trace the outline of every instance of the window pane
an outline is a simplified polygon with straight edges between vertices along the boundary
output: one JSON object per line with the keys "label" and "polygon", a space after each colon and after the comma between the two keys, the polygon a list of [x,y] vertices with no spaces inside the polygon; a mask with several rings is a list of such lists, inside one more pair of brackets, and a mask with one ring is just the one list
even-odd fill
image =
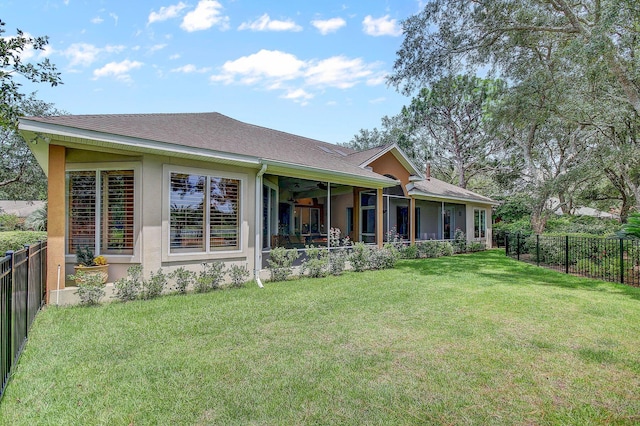
{"label": "window pane", "polygon": [[210,177],[210,198],[209,202],[210,226],[210,250],[219,250],[240,249],[240,180],[212,177]]}
{"label": "window pane", "polygon": [[102,190],[101,197],[102,201],[101,208],[102,217],[101,222],[102,227],[100,252],[106,254],[133,254],[134,236],[134,173],[132,169],[123,171],[101,171],[101,178]]}
{"label": "window pane", "polygon": [[205,252],[204,226],[205,222],[204,215],[205,189],[206,177],[179,173],[172,173],[170,185],[170,252],[174,253],[187,252]]}
{"label": "window pane", "polygon": [[95,228],[96,212],[96,171],[83,171],[81,172],[69,172],[68,213],[68,234],[67,249],[69,254],[75,254],[78,247],[83,247],[88,246],[94,249],[96,232]]}

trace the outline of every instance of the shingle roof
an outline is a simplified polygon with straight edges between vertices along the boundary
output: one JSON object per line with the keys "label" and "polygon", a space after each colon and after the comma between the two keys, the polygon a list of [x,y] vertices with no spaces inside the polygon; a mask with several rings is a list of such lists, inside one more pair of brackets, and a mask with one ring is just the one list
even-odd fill
{"label": "shingle roof", "polygon": [[413,188],[409,192],[415,195],[422,195],[428,197],[458,199],[472,201],[489,204],[497,204],[494,200],[471,191],[432,177],[428,179],[414,182]]}
{"label": "shingle roof", "polygon": [[355,151],[348,155],[347,159],[353,163],[359,165],[364,163],[368,160],[374,157],[379,153],[387,147],[384,145],[379,146],[362,151]]}
{"label": "shingle roof", "polygon": [[34,122],[94,132],[140,139],[193,148],[223,152],[317,168],[371,178],[383,177],[361,167],[347,158],[356,151],[352,149],[259,126],[242,122],[218,113],[207,113],[144,114],[73,115],[46,117],[26,117],[20,122]]}

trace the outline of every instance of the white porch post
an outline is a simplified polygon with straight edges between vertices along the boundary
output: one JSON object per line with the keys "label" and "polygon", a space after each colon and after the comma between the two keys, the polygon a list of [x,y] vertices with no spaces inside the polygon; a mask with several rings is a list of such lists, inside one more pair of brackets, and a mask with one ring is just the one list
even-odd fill
{"label": "white porch post", "polygon": [[261,170],[256,174],[255,187],[255,239],[254,254],[255,252],[254,261],[254,277],[259,287],[263,289],[263,285],[260,279],[260,272],[262,264],[262,247],[260,239],[262,227],[261,228],[262,210],[261,208],[262,204],[262,188],[263,184],[262,180],[267,168],[267,164],[263,164]]}

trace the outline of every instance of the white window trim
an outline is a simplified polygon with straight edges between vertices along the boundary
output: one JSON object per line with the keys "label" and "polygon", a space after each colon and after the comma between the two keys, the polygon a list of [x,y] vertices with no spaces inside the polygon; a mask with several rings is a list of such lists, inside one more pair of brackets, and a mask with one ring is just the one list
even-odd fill
{"label": "white window trim", "polygon": [[[473,239],[480,240],[486,239],[488,233],[487,224],[487,209],[481,208],[474,208],[473,211]],[[475,231],[476,221],[475,223],[476,212],[482,212],[480,211],[484,212],[484,236],[475,237]]]}
{"label": "white window trim", "polygon": [[[65,216],[68,217],[69,207],[69,182],[67,178],[67,172],[77,172],[86,171],[95,172],[99,183],[100,171],[123,170],[133,170],[134,174],[134,239],[133,254],[101,254],[106,258],[108,263],[141,263],[141,246],[139,238],[141,230],[142,198],[142,181],[141,164],[138,162],[107,162],[105,163],[67,163],[65,169]],[[100,222],[100,211],[101,207],[100,203],[96,203],[96,237],[94,247],[94,252],[96,256],[100,255],[99,246],[99,242],[101,229]],[[68,220],[65,220],[65,263],[76,263],[76,255],[68,252],[68,237],[69,233]]]}
{"label": "white window trim", "polygon": [[[163,262],[182,261],[198,261],[222,259],[233,257],[247,256],[247,240],[249,233],[249,228],[245,221],[245,211],[248,200],[246,194],[249,194],[248,189],[248,175],[243,173],[231,172],[214,169],[210,169],[163,164],[162,201],[162,245],[161,250]],[[206,176],[207,178],[214,177],[240,180],[240,189],[239,200],[240,204],[238,249],[209,251],[209,243],[207,240],[204,252],[170,253],[170,180],[172,173],[180,173]]]}

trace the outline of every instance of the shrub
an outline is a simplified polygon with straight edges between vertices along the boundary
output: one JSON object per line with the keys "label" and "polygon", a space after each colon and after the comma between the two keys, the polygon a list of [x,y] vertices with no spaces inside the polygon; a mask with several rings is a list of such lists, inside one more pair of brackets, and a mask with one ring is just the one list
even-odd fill
{"label": "shrub", "polygon": [[14,214],[0,213],[0,231],[17,231],[22,230],[23,219]]}
{"label": "shrub", "polygon": [[268,267],[270,271],[271,281],[285,281],[293,271],[293,264],[296,259],[298,259],[299,255],[296,249],[286,249],[283,247],[278,247],[270,251],[270,257],[267,261]]}
{"label": "shrub", "polygon": [[104,285],[102,281],[102,276],[98,274],[88,274],[80,270],[74,275],[69,275],[69,279],[78,282],[77,290],[73,293],[79,296],[81,304],[91,306],[100,304],[100,301],[105,294]]}
{"label": "shrub", "polygon": [[420,258],[434,258],[440,256],[440,250],[438,241],[423,241],[416,244],[417,252],[417,256]]}
{"label": "shrub", "polygon": [[219,289],[225,274],[224,271],[224,264],[221,262],[212,262],[210,263],[202,263],[203,269],[198,275],[195,282],[195,290],[200,293],[209,291]]}
{"label": "shrub", "polygon": [[161,267],[155,274],[152,270],[150,280],[142,280],[142,290],[140,296],[144,299],[152,299],[157,297],[161,295],[167,283],[167,277],[162,270]]}
{"label": "shrub", "polygon": [[394,268],[399,257],[398,252],[392,244],[387,244],[381,248],[375,248],[371,250],[369,258],[369,268],[374,270]]}
{"label": "shrub", "polygon": [[329,254],[329,263],[328,268],[330,274],[336,276],[341,275],[345,268],[348,256],[348,252],[343,249],[333,249]]}
{"label": "shrub", "polygon": [[401,257],[405,259],[415,259],[419,257],[419,253],[418,246],[417,244],[415,245],[409,245],[402,247],[399,252],[400,256]]}
{"label": "shrub", "polygon": [[465,233],[460,229],[459,228],[455,230],[454,237],[452,245],[453,245],[454,253],[465,253],[467,249],[467,242]]}
{"label": "shrub", "polygon": [[115,290],[115,297],[124,302],[134,300],[138,297],[143,284],[143,269],[142,265],[134,265],[128,268],[126,277],[118,279],[114,284]]}
{"label": "shrub", "polygon": [[450,256],[454,254],[454,249],[451,243],[447,242],[439,242],[438,246],[439,250],[439,256]]}
{"label": "shrub", "polygon": [[24,226],[29,230],[40,231],[47,231],[47,221],[48,217],[47,208],[47,203],[45,203],[44,206],[39,208],[26,218]]}
{"label": "shrub", "polygon": [[484,243],[476,241],[473,241],[468,244],[467,249],[468,252],[476,252],[485,250],[486,248]]}
{"label": "shrub", "polygon": [[188,287],[194,283],[196,276],[195,272],[188,270],[183,267],[179,267],[179,268],[170,273],[169,276],[170,278],[175,280],[175,288],[180,294],[185,294]]}
{"label": "shrub", "polygon": [[29,231],[10,231],[8,232],[0,232],[0,255],[4,255],[9,250],[17,251],[22,249],[27,245],[33,244],[47,239],[47,232]]}
{"label": "shrub", "polygon": [[95,266],[94,258],[94,252],[92,247],[88,246],[79,246],[76,250],[76,264],[88,267]]}
{"label": "shrub", "polygon": [[371,254],[371,248],[360,241],[353,246],[353,250],[349,258],[349,260],[354,271],[359,272],[366,270],[370,267],[370,263],[369,259]]}
{"label": "shrub", "polygon": [[243,287],[246,282],[250,274],[250,272],[246,266],[247,265],[242,265],[232,264],[230,268],[231,288],[239,288]]}
{"label": "shrub", "polygon": [[307,258],[302,263],[302,272],[308,271],[308,276],[314,278],[323,277],[326,273],[328,266],[328,255],[327,251],[313,246],[306,246],[306,252]]}

